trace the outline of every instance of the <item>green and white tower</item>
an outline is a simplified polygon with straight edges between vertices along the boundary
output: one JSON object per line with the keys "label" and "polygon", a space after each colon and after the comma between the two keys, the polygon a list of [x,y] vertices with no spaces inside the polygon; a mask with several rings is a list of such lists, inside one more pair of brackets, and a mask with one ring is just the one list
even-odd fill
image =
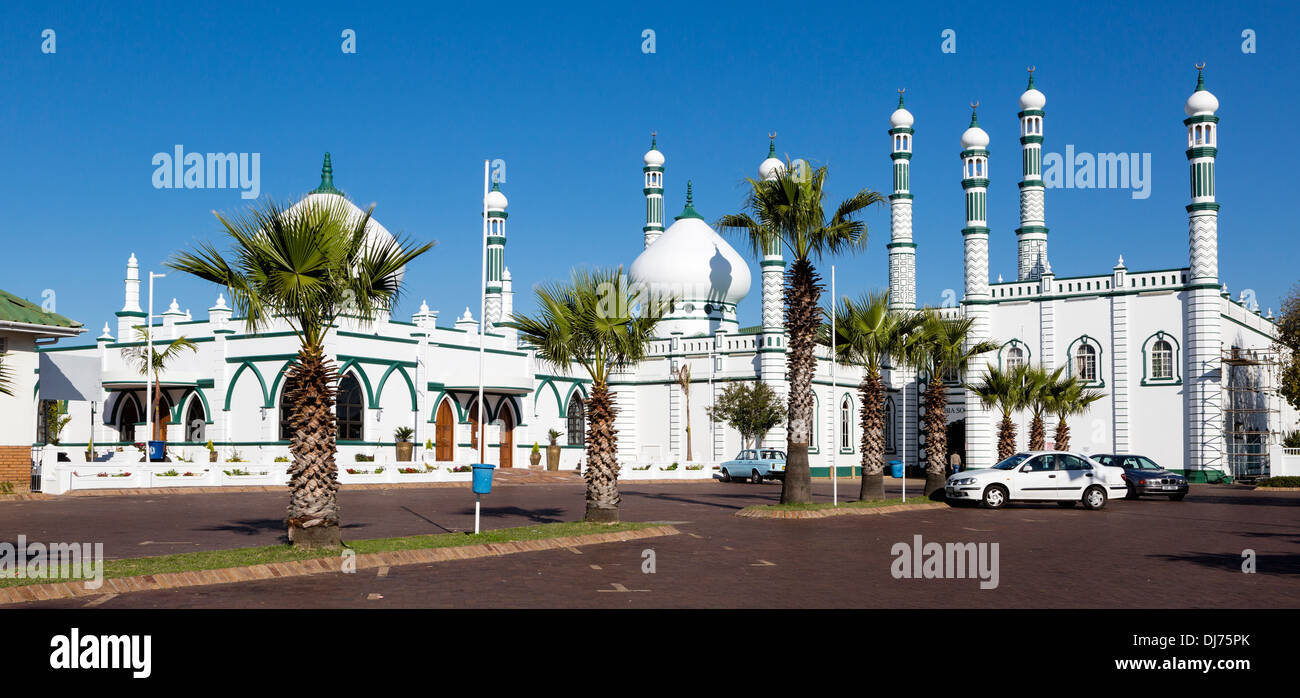
{"label": "green and white tower", "polygon": [[1042,154],[1045,95],[1036,88],[1034,82],[1034,68],[1030,66],[1028,88],[1019,98],[1022,154],[1022,179],[1019,184],[1020,192],[1020,226],[1016,231],[1018,242],[1018,280],[1022,281],[1038,279],[1051,268],[1048,262],[1047,245],[1048,229],[1045,225],[1045,192],[1042,174]]}
{"label": "green and white tower", "polygon": [[1203,64],[1199,64],[1196,89],[1186,102],[1187,156],[1190,167],[1191,202],[1186,208],[1189,218],[1190,273],[1188,282],[1187,327],[1187,374],[1190,378],[1186,395],[1190,470],[1222,468],[1224,447],[1221,381],[1221,315],[1220,281],[1218,275],[1217,218],[1219,206],[1215,199],[1215,161],[1217,154],[1218,99],[1204,87]]}
{"label": "green and white tower", "polygon": [[[761,284],[762,328],[759,341],[759,359],[760,379],[774,389],[784,405],[785,397],[788,393],[786,352],[787,344],[784,323],[784,278],[786,266],[780,241],[775,241],[764,252],[761,262]],[[777,157],[774,143],[775,133],[770,133],[768,157],[759,164],[758,174],[761,181],[774,181],[786,172],[786,163]],[[766,434],[764,446],[784,446],[786,442],[785,426],[783,422]]]}
{"label": "green and white tower", "polygon": [[[989,274],[989,228],[987,222],[988,156],[989,135],[977,124],[977,102],[972,104],[971,126],[961,135],[962,185],[965,196],[965,212],[966,224],[962,231],[964,242],[965,293],[962,303],[965,316],[972,321],[968,342],[972,344],[988,339],[990,331],[989,306],[990,295]],[[991,414],[972,391],[965,390],[966,421],[966,468],[988,468],[996,462]],[[971,372],[983,371],[983,361],[978,358],[971,362]],[[940,376],[931,376],[929,380],[940,380]]]}
{"label": "green and white tower", "polygon": [[485,321],[488,326],[499,324],[505,319],[504,314],[503,298],[505,279],[504,249],[506,241],[507,198],[500,190],[498,182],[494,181],[491,189],[484,200],[488,220],[487,239],[487,253]]}
{"label": "green and white tower", "polygon": [[651,149],[645,153],[643,170],[644,178],[644,194],[646,198],[646,222],[644,228],[644,244],[647,249],[664,232],[663,177],[665,157],[657,148],[657,134],[653,132]]}
{"label": "green and white tower", "polygon": [[904,106],[903,89],[899,89],[898,108],[890,115],[891,157],[893,168],[893,192],[890,196],[891,241],[887,244],[889,264],[889,304],[891,308],[909,310],[916,308],[915,244],[912,235],[912,195],[910,191],[910,161],[912,154],[913,116]]}

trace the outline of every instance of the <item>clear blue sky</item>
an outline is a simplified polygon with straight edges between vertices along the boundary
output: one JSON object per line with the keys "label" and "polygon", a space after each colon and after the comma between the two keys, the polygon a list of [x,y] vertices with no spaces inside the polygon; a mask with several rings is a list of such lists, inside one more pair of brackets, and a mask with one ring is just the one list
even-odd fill
{"label": "clear blue sky", "polygon": [[[286,200],[317,186],[322,153],[333,152],[336,184],[393,231],[439,243],[407,272],[407,294],[396,315],[403,320],[426,298],[447,323],[468,305],[477,310],[482,159],[505,159],[510,212],[507,253],[520,309],[531,308],[530,287],[580,264],[630,264],[642,247],[641,158],[653,129],[666,156],[667,216],[681,210],[687,178],[694,180],[696,207],[710,220],[736,209],[774,130],[780,152],[830,166],[833,195],[891,187],[887,119],[903,86],[916,127],[913,173],[920,302],[939,305],[944,289],[962,289],[959,139],[974,99],[991,140],[991,274],[1014,278],[1019,174],[1017,103],[1030,63],[1047,98],[1046,152],[1151,152],[1152,194],[1142,201],[1119,189],[1049,189],[1050,258],[1058,276],[1106,273],[1121,253],[1131,271],[1187,265],[1184,101],[1195,86],[1194,62],[1208,62],[1207,85],[1221,100],[1218,185],[1221,276],[1234,294],[1252,288],[1261,307],[1274,307],[1298,277],[1294,178],[1300,54],[1291,32],[1300,16],[1295,3],[1013,3],[983,2],[887,5],[875,3],[546,3],[318,3],[121,3],[7,3],[0,10],[0,194],[6,205],[0,229],[6,244],[0,288],[38,301],[52,288],[59,312],[88,324],[92,338],[120,306],[125,260],[134,251],[147,272],[175,251],[218,233],[211,211],[245,207],[238,190],[154,189],[152,156],[181,144],[190,152],[260,152],[262,193]],[[883,206],[867,215],[871,249],[859,257],[837,260],[842,293],[885,286],[889,212]],[[174,272],[159,283],[158,312],[175,296],[202,319],[218,289]],[[741,308],[742,324],[758,323],[758,283]],[[342,54],[340,33],[356,30],[357,54]],[[40,52],[45,28],[56,30],[57,54]],[[956,31],[957,53],[940,52],[944,29]],[[641,32],[656,31],[657,53],[643,54]],[[1257,33],[1257,53],[1242,53],[1242,31]]]}

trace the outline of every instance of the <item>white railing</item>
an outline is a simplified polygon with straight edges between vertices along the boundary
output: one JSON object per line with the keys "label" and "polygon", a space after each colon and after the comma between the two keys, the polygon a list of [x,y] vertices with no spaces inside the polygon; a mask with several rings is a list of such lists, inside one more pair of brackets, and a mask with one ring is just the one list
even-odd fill
{"label": "white railing", "polygon": [[1300,448],[1286,448],[1276,445],[1269,448],[1269,474],[1274,477],[1285,476],[1300,476]]}

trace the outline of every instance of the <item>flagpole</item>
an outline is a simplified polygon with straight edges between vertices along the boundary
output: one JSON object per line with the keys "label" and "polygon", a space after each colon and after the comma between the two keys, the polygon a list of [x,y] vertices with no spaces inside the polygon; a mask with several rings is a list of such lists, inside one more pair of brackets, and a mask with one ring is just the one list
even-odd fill
{"label": "flagpole", "polygon": [[829,450],[829,457],[833,486],[833,506],[838,506],[838,487],[836,461],[836,456],[839,441],[838,428],[839,424],[838,405],[836,394],[836,367],[837,359],[836,355],[837,335],[836,315],[837,311],[836,279],[835,266],[831,265],[831,288],[832,292],[831,303],[831,338],[830,349],[831,363],[830,367],[831,375],[831,394],[832,438]]}
{"label": "flagpole", "polygon": [[[484,160],[484,192],[482,202],[482,240],[480,299],[478,385],[479,462],[486,464],[486,430],[484,400],[484,376],[486,320],[485,314],[486,304],[487,238],[488,229],[487,206],[486,199],[489,192],[489,160]],[[480,495],[476,493],[475,514],[475,534],[480,533]]]}

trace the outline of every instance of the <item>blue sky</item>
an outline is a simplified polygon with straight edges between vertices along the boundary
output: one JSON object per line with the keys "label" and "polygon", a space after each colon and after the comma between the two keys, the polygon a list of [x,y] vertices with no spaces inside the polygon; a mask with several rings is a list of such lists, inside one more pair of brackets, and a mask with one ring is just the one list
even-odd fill
{"label": "blue sky", "polygon": [[[86,323],[92,338],[121,306],[124,261],[134,251],[146,272],[197,240],[218,237],[212,212],[247,206],[236,189],[154,189],[152,157],[181,143],[188,152],[260,152],[262,192],[284,201],[316,187],[323,152],[333,152],[336,184],[393,231],[438,245],[409,269],[400,320],[426,299],[447,324],[468,305],[477,313],[482,160],[505,159],[510,212],[506,260],[515,280],[518,310],[531,308],[530,287],[581,264],[630,264],[642,247],[641,159],[653,129],[666,156],[666,212],[680,212],[687,178],[694,181],[696,207],[709,220],[736,210],[774,130],[779,152],[829,166],[832,194],[840,198],[861,187],[890,191],[888,120],[902,86],[917,120],[912,178],[919,302],[939,305],[945,289],[962,289],[959,139],[974,99],[991,140],[991,275],[1014,279],[1019,175],[1018,100],[1029,64],[1047,98],[1046,151],[1152,153],[1151,196],[1138,201],[1122,189],[1051,189],[1046,200],[1050,259],[1058,276],[1106,273],[1122,253],[1131,271],[1187,265],[1184,101],[1195,86],[1194,62],[1207,62],[1207,85],[1219,98],[1220,275],[1235,296],[1248,287],[1266,310],[1296,282],[1297,229],[1293,186],[1300,52],[1282,30],[1300,19],[1295,3],[1088,3],[1062,8],[1049,3],[772,3],[478,3],[318,3],[122,3],[7,3],[0,10],[0,191],[8,206],[0,227],[6,246],[0,288],[39,301],[52,289],[59,312]],[[887,209],[867,213],[869,251],[836,261],[842,294],[886,286]],[[158,284],[157,312],[175,296],[200,319],[216,297],[216,288],[173,272]],[[758,323],[758,283],[741,307],[742,325]],[[342,53],[342,30],[356,30],[356,54]],[[40,52],[45,28],[55,29],[57,53]],[[956,53],[941,52],[944,29],[956,31]],[[656,32],[656,53],[643,54],[641,33]],[[1242,53],[1245,29],[1256,32],[1256,53]]]}

